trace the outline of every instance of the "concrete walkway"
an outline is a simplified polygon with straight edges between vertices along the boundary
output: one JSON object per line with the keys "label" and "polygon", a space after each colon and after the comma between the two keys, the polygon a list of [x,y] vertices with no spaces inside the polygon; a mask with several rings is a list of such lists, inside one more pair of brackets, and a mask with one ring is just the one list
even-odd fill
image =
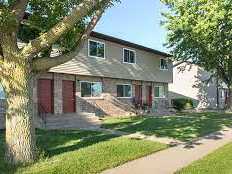
{"label": "concrete walkway", "polygon": [[101,174],[172,174],[176,171],[190,164],[194,161],[200,159],[206,155],[212,152],[218,148],[232,141],[232,128],[226,128],[223,130],[209,135],[195,141],[190,144],[181,144],[171,148],[153,154],[127,163],[123,165],[113,169],[106,170]]}

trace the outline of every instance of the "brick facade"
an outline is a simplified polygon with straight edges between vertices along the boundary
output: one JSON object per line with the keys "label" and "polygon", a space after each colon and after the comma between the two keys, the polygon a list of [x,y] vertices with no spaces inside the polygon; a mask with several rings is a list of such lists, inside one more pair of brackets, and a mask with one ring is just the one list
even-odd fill
{"label": "brick facade", "polygon": [[[133,104],[133,98],[117,98],[117,84],[132,84],[132,96],[136,95],[135,94],[135,85],[142,85],[143,101],[146,101],[146,86],[152,86],[153,91],[152,92],[153,103],[153,107],[152,111],[161,110],[165,109],[166,111],[168,105],[167,98],[161,99],[154,99],[154,86],[164,85],[166,93],[167,95],[168,85],[164,83],[159,83],[138,81],[119,79],[106,78],[89,76],[81,76],[65,74],[51,73],[46,74],[37,75],[36,79],[54,79],[54,114],[58,115],[63,113],[62,108],[62,80],[68,80],[75,81],[76,86],[76,90],[75,94],[76,98],[76,113],[81,112],[94,113],[99,116],[109,115],[113,116],[124,115],[134,115],[135,111]],[[98,98],[81,98],[81,92],[80,85],[81,81],[98,82],[102,82],[103,90],[102,97]],[[37,90],[36,88],[37,82],[34,82],[34,89],[33,87],[34,96],[33,96],[35,104],[37,103]],[[35,113],[37,109],[35,106]]]}

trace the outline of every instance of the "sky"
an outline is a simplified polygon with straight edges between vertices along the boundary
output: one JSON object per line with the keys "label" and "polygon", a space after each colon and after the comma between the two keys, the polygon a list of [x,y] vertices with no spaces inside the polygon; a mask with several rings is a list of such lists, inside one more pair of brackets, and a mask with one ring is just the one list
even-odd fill
{"label": "sky", "polygon": [[160,24],[161,18],[162,20],[161,12],[165,11],[166,7],[158,0],[121,0],[121,3],[117,4],[109,9],[107,9],[103,16],[97,25],[94,30],[96,31],[135,43],[161,51],[168,51],[163,45],[166,39],[166,30]]}

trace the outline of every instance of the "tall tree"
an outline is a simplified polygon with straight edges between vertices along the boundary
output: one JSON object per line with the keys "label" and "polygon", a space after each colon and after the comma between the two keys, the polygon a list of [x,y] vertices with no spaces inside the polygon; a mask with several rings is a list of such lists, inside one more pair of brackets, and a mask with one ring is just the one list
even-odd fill
{"label": "tall tree", "polygon": [[[37,73],[44,72],[48,70],[52,67],[63,63],[72,59],[79,51],[82,47],[84,42],[100,18],[105,9],[113,5],[117,0],[64,0],[60,1],[48,0],[0,0],[0,81],[6,94],[7,107],[6,116],[6,161],[12,164],[25,163],[32,162],[36,157],[35,134],[34,132],[32,110],[33,106],[32,97],[32,86],[33,76]],[[62,51],[62,55],[50,58],[51,49],[54,44],[59,46]],[[17,44],[18,39],[27,43],[23,48],[19,48]]]}
{"label": "tall tree", "polygon": [[227,86],[229,90],[229,99],[227,105],[228,109],[232,110],[232,4],[232,0],[162,0],[169,7],[169,11],[164,13],[165,20],[162,22],[168,31],[167,47],[171,49],[171,51],[174,56],[174,60],[182,62],[194,63],[202,67],[208,71],[216,74]]}

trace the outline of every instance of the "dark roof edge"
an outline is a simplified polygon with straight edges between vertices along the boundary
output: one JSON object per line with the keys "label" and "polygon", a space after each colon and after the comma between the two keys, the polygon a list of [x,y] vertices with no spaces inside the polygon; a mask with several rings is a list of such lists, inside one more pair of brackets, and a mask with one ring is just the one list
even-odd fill
{"label": "dark roof edge", "polygon": [[131,47],[142,50],[153,53],[159,55],[167,57],[169,57],[173,56],[167,53],[163,52],[150,48],[137,44],[127,41],[117,38],[107,35],[103,34],[98,32],[92,31],[90,35],[90,36],[95,37],[99,39],[101,39],[116,43],[121,44],[126,46]]}

